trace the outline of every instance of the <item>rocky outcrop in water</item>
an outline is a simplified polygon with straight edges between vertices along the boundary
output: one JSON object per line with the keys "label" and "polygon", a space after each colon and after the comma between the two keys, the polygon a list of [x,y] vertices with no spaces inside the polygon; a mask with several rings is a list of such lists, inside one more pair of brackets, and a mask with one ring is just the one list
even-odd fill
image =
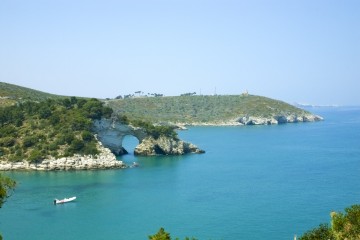
{"label": "rocky outcrop in water", "polygon": [[98,141],[101,141],[104,146],[108,148],[117,155],[122,155],[128,152],[123,148],[122,143],[125,136],[131,135],[137,138],[140,142],[147,137],[146,133],[143,129],[138,127],[134,127],[130,125],[123,124],[115,120],[111,119],[107,119],[103,118],[103,119],[94,121],[94,129],[97,134]]}
{"label": "rocky outcrop in water", "polygon": [[147,135],[146,131],[143,129],[138,127],[134,127],[130,125],[121,124],[115,120],[107,119],[103,119],[95,121],[94,126],[95,130],[97,133],[97,138],[108,148],[117,155],[121,155],[127,152],[122,146],[122,142],[125,136],[130,135],[135,136],[139,141],[139,145],[134,149],[134,154],[139,155],[147,156],[152,155],[181,155],[189,153],[204,153],[204,151],[199,149],[198,147],[190,143],[185,142],[180,140],[169,137],[161,136],[157,139]]}
{"label": "rocky outcrop in water", "polygon": [[149,156],[154,155],[181,155],[189,153],[206,153],[193,144],[176,139],[175,139],[162,136],[155,140],[153,137],[148,137],[142,140],[142,141],[135,149],[134,153],[137,155]]}

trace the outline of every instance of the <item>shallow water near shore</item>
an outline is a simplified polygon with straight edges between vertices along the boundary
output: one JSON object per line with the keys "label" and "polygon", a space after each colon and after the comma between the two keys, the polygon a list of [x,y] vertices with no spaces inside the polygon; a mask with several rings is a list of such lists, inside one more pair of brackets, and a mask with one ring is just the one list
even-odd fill
{"label": "shallow water near shore", "polygon": [[[330,219],[329,211],[342,211],[346,207],[360,202],[360,108],[313,108],[309,110],[324,117],[325,122],[290,124],[275,126],[221,127],[193,127],[186,131],[179,132],[180,138],[193,143],[206,150],[206,154],[181,156],[137,157],[131,154],[120,158],[129,163],[138,162],[141,167],[122,170],[81,171],[63,172],[3,172],[18,182],[16,190],[0,210],[0,231],[5,239],[13,240],[42,239],[147,239],[148,235],[156,233],[161,226],[173,236],[181,238],[193,236],[200,240],[211,239],[293,239],[294,234],[299,235],[321,223],[328,223]],[[77,196],[77,201],[61,205],[53,205],[53,199]],[[137,145],[135,138],[128,138],[124,146],[129,150]]]}

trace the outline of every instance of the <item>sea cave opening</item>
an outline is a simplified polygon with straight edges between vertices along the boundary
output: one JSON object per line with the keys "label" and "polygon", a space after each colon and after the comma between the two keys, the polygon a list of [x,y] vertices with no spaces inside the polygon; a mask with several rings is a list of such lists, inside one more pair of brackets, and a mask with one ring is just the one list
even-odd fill
{"label": "sea cave opening", "polygon": [[132,135],[127,135],[123,138],[122,142],[122,146],[124,150],[126,150],[127,153],[124,154],[134,155],[134,152],[135,148],[139,143],[139,139],[136,137]]}

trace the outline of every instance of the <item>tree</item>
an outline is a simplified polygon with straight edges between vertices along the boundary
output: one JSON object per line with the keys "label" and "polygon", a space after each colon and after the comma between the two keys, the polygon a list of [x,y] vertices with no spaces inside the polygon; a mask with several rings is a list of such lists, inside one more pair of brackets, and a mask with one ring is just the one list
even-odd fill
{"label": "tree", "polygon": [[332,219],[332,229],[337,240],[338,239],[350,239],[348,240],[356,239],[360,239],[360,205],[354,205],[345,209],[345,214],[343,213],[337,213],[333,212],[331,215]]}
{"label": "tree", "polygon": [[[169,233],[164,230],[165,229],[161,227],[158,232],[154,235],[152,235],[148,236],[149,240],[171,240],[170,233]],[[186,237],[185,240],[197,240],[196,238],[192,238]],[[179,240],[179,238],[174,239],[177,240]]]}
{"label": "tree", "polygon": [[326,224],[320,224],[319,227],[313,229],[304,233],[305,234],[298,239],[301,240],[356,240],[360,239],[360,205],[354,205],[345,209],[345,213],[341,213],[333,212],[331,214],[331,228]]}
{"label": "tree", "polygon": [[171,240],[170,233],[165,232],[164,228],[161,227],[157,233],[155,235],[149,236],[149,240]]}
{"label": "tree", "polygon": [[335,239],[331,230],[331,228],[329,228],[328,224],[320,224],[318,227],[308,231],[298,239],[301,240],[323,240],[321,239],[328,240],[333,240]]}
{"label": "tree", "polygon": [[89,142],[93,140],[94,139],[94,135],[89,131],[86,130],[82,132],[82,140],[86,142]]}
{"label": "tree", "polygon": [[[11,195],[11,194],[15,188],[16,184],[16,182],[10,178],[3,176],[0,173],[0,209],[2,206]],[[2,240],[3,239],[0,233],[0,240]]]}
{"label": "tree", "polygon": [[16,182],[10,178],[3,176],[0,173],[0,209],[5,202],[6,202],[7,198],[11,196],[11,194],[14,189],[16,185]]}

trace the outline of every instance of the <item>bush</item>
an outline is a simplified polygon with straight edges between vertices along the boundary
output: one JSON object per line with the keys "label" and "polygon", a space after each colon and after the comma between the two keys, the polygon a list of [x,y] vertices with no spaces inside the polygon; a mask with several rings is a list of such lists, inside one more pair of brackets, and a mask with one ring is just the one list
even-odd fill
{"label": "bush", "polygon": [[360,205],[354,205],[345,209],[345,214],[341,213],[333,213],[332,216],[332,227],[334,234],[336,237],[336,239],[360,239]]}
{"label": "bush", "polygon": [[16,142],[14,138],[12,137],[3,137],[5,138],[1,138],[0,141],[0,146],[3,147],[9,147],[14,146],[15,142]]}
{"label": "bush", "polygon": [[58,145],[55,143],[51,143],[48,145],[48,149],[51,151],[57,150],[58,149]]}
{"label": "bush", "polygon": [[129,124],[129,120],[127,116],[125,115],[118,115],[118,121],[122,124]]}
{"label": "bush", "polygon": [[351,240],[360,239],[360,205],[354,205],[345,209],[345,214],[341,213],[331,212],[331,228],[326,224],[320,224],[319,227],[313,229],[305,233],[298,240],[320,240],[324,239],[329,240],[342,240],[347,239]]}
{"label": "bush", "polygon": [[147,134],[151,136],[156,139],[157,139],[161,136],[164,136],[169,137],[175,139],[177,139],[177,134],[174,129],[173,127],[167,126],[155,126],[149,122],[148,122],[141,120],[134,120],[130,123],[133,124],[135,126],[144,128]]}
{"label": "bush", "polygon": [[[156,234],[148,236],[149,240],[171,240],[171,238],[170,233],[167,232],[163,229],[165,228],[160,228],[158,232]],[[185,240],[197,240],[196,238],[192,238],[186,237]],[[179,240],[179,238],[176,238],[176,240]]]}
{"label": "bush", "polygon": [[15,137],[17,136],[17,132],[16,128],[12,125],[7,125],[3,126],[0,130],[0,137],[11,137],[9,136]]}
{"label": "bush", "polygon": [[37,162],[43,160],[43,157],[40,151],[38,150],[32,150],[29,157],[28,158],[29,161],[32,162]]}
{"label": "bush", "polygon": [[306,233],[299,238],[299,240],[322,240],[320,239],[329,240],[333,240],[335,239],[333,235],[331,230],[327,224],[320,224],[318,227],[306,232]]}
{"label": "bush", "polygon": [[100,153],[98,149],[97,148],[96,143],[92,142],[91,143],[87,143],[84,148],[83,151],[84,154],[87,155],[96,155]]}
{"label": "bush", "polygon": [[170,233],[167,232],[163,229],[165,228],[160,228],[158,232],[157,233],[153,235],[148,237],[149,239],[150,240],[171,240]]}
{"label": "bush", "polygon": [[83,141],[88,142],[92,141],[94,138],[93,134],[91,132],[87,131],[83,131],[82,133],[82,137]]}
{"label": "bush", "polygon": [[80,140],[75,138],[71,143],[70,147],[71,151],[75,153],[76,152],[80,152],[82,151],[84,147],[84,143]]}
{"label": "bush", "polygon": [[28,136],[24,138],[23,142],[23,146],[27,148],[32,146],[36,144],[38,141],[38,139],[36,137],[32,136]]}

